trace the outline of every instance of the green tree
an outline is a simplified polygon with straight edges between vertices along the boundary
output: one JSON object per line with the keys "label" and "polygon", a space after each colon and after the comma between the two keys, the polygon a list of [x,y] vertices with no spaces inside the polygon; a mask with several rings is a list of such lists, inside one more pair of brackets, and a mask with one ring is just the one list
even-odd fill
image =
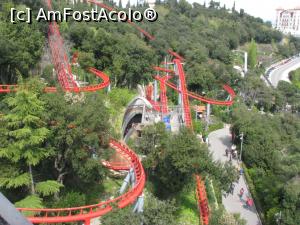
{"label": "green tree", "polygon": [[[47,129],[44,117],[45,111],[45,103],[39,98],[38,94],[23,88],[16,93],[15,96],[8,96],[5,100],[9,109],[8,113],[2,117],[1,122],[3,125],[1,138],[4,142],[0,147],[0,157],[3,161],[3,163],[0,167],[1,174],[0,181],[0,186],[8,189],[12,189],[24,186],[29,187],[31,195],[39,194],[42,196],[48,196],[57,193],[62,186],[62,185],[52,180],[43,181],[39,182],[35,182],[34,177],[34,167],[38,166],[44,160],[52,156],[53,150],[45,145],[50,133],[51,132]],[[35,201],[40,201],[35,197],[33,196],[23,200],[26,202]],[[27,172],[25,169],[27,166]]]}
{"label": "green tree", "polygon": [[44,104],[37,96],[37,95],[26,90],[18,91],[15,97],[8,97],[6,101],[11,110],[9,114],[5,115],[3,119],[7,130],[6,135],[8,140],[8,146],[1,149],[1,156],[6,158],[15,163],[23,159],[24,159],[28,167],[31,183],[31,193],[34,194],[35,190],[32,167],[37,165],[44,159],[52,155],[52,151],[43,147],[43,145],[49,134],[49,130],[46,128],[45,123],[42,118],[43,114],[45,111]]}
{"label": "green tree", "polygon": [[167,200],[167,201],[160,200],[152,195],[151,193],[146,193],[145,204],[144,210],[142,218],[143,220],[143,224],[148,225],[155,225],[172,224],[176,224],[176,211],[178,210],[176,206],[175,205],[175,201],[171,201]]}
{"label": "green tree", "polygon": [[10,0],[8,3],[3,3],[3,7],[0,10],[0,52],[1,56],[0,61],[0,83],[17,83],[17,75],[18,71],[22,74],[27,77],[40,59],[43,51],[44,41],[44,37],[42,32],[43,26],[41,23],[37,23],[34,19],[33,24],[19,23],[14,24],[9,21],[10,15],[10,9],[14,7],[18,9],[18,10],[22,10],[26,8],[26,5],[18,5],[12,4]]}
{"label": "green tree", "polygon": [[[236,172],[231,166],[227,165],[223,168],[224,165],[214,164],[206,146],[206,145],[200,143],[199,139],[188,129],[183,129],[177,134],[171,134],[166,131],[165,126],[163,123],[147,127],[142,134],[142,138],[137,143],[136,149],[140,149],[141,153],[147,156],[143,162],[143,164],[147,172],[150,181],[152,181],[154,185],[154,191],[156,195],[168,198],[180,191],[183,187],[193,179],[193,175],[199,173],[204,176],[209,174],[221,182],[222,178],[222,188],[226,190],[229,186],[236,178]],[[230,171],[233,175],[228,173]]]}
{"label": "green tree", "polygon": [[300,98],[300,89],[296,88],[298,87],[286,81],[280,81],[278,84],[277,89],[279,93],[284,99],[284,108],[286,108],[287,104],[291,105],[292,107],[292,111],[295,112],[299,110],[300,106],[299,102]]}
{"label": "green tree", "polygon": [[116,209],[113,213],[102,217],[101,220],[102,223],[108,225],[125,225],[129,224],[136,225],[140,225],[142,221],[143,225],[159,225],[172,224],[176,224],[176,218],[175,214],[178,209],[177,208],[174,201],[162,201],[155,197],[150,193],[146,193],[145,197],[145,201],[144,210],[142,214],[132,213],[132,207],[128,207],[124,209]]}
{"label": "green tree", "polygon": [[132,212],[132,207],[126,207],[128,208],[118,209],[118,208],[112,211],[109,215],[105,215],[100,219],[101,223],[108,225],[129,225],[127,224],[134,225],[140,225],[141,223],[141,215],[137,214]]}
{"label": "green tree", "polygon": [[252,39],[248,49],[248,60],[249,58],[248,62],[251,69],[254,69],[256,67],[257,63],[257,47],[256,43],[254,39]]}
{"label": "green tree", "polygon": [[119,0],[118,7],[120,8],[124,8],[122,6],[122,2],[123,1]]}
{"label": "green tree", "polygon": [[94,66],[95,63],[95,59],[93,53],[89,52],[80,52],[79,55],[78,62],[79,60],[79,65],[85,70],[89,69],[89,68]]}
{"label": "green tree", "polygon": [[[84,189],[87,184],[91,186],[101,181],[104,175],[105,171],[99,161],[99,160],[107,151],[110,132],[109,115],[106,107],[104,107],[103,96],[97,93],[91,94],[71,94],[65,95],[59,93],[45,94],[44,101],[48,103],[46,107],[48,114],[47,121],[51,130],[51,136],[48,143],[54,150],[53,161],[51,166],[54,176],[59,183],[63,184],[67,183],[71,186]],[[73,182],[65,182],[69,180]]]}
{"label": "green tree", "polygon": [[[298,117],[289,113],[284,113],[272,115],[262,114],[253,109],[249,111],[245,106],[241,106],[233,111],[233,129],[236,134],[244,132],[243,156],[243,160],[248,167],[247,172],[251,189],[254,191],[254,195],[262,208],[266,216],[266,224],[272,224],[276,223],[280,210],[282,214],[281,219],[282,224],[295,224],[299,223],[299,209],[298,205],[299,193],[297,189],[299,185],[299,181],[298,176],[300,169],[298,162],[300,158],[299,143],[299,137],[300,121]],[[239,146],[239,138],[235,142]]]}
{"label": "green tree", "polygon": [[126,6],[126,8],[130,8],[131,4],[130,0],[128,0]]}

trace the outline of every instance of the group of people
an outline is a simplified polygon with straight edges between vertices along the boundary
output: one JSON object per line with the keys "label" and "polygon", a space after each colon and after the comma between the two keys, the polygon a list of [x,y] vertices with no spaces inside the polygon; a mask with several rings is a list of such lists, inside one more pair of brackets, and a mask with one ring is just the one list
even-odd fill
{"label": "group of people", "polygon": [[[253,205],[254,203],[252,198],[249,198],[251,197],[247,195],[246,197],[245,206],[250,209]],[[242,201],[244,193],[244,188],[241,188],[240,191],[239,196]]]}
{"label": "group of people", "polygon": [[232,159],[237,159],[237,150],[232,148],[231,149],[227,149],[226,147],[225,152],[226,157],[230,156],[229,157],[230,162]]}

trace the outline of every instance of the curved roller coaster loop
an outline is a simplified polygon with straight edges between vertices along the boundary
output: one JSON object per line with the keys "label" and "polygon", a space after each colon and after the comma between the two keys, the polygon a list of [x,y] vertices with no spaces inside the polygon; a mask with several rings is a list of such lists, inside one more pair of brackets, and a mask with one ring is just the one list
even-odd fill
{"label": "curved roller coaster loop", "polygon": [[[118,208],[123,208],[135,202],[138,197],[142,194],[145,184],[146,178],[144,170],[142,165],[137,155],[128,147],[124,144],[118,141],[111,139],[110,142],[110,146],[114,149],[120,154],[125,156],[130,163],[130,168],[133,168],[135,174],[136,180],[135,184],[129,191],[122,195],[116,198],[107,201],[101,202],[97,204],[79,207],[68,208],[46,209],[18,208],[21,212],[33,214],[34,216],[28,218],[31,222],[36,223],[58,223],[67,222],[84,221],[85,225],[89,225],[91,219],[102,216],[106,214],[111,211],[116,204]],[[111,165],[110,168],[116,170],[129,170],[129,167],[125,168],[124,167],[120,168],[115,165]]]}

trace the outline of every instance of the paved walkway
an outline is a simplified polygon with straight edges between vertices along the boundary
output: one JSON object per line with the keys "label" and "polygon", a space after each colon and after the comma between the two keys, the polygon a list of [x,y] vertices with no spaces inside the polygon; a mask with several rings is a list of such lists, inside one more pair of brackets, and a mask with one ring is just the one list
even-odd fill
{"label": "paved walkway", "polygon": [[[247,225],[262,225],[259,218],[255,206],[253,206],[251,210],[245,207],[245,202],[246,196],[250,194],[245,182],[244,176],[241,176],[237,184],[236,182],[233,194],[229,194],[225,197],[223,194],[222,200],[226,210],[230,213],[239,213],[243,219],[247,220]],[[229,157],[226,157],[225,153],[225,149],[231,147],[231,137],[229,127],[225,127],[227,128],[222,129],[212,132],[209,136],[209,140],[210,146],[209,148],[212,153],[215,160],[220,160],[221,162],[225,162],[229,160]],[[242,199],[240,199],[239,194],[241,188],[244,188],[245,191]],[[235,160],[232,160],[233,164],[238,167],[238,162]]]}

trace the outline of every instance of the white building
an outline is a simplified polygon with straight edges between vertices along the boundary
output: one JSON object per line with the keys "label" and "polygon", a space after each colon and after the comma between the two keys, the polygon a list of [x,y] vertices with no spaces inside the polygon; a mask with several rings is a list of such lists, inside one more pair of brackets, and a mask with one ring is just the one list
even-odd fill
{"label": "white building", "polygon": [[298,8],[291,9],[287,9],[287,10],[280,8],[275,11],[277,11],[276,22],[276,29],[286,34],[290,34],[294,36],[300,36],[300,7],[296,7]]}

